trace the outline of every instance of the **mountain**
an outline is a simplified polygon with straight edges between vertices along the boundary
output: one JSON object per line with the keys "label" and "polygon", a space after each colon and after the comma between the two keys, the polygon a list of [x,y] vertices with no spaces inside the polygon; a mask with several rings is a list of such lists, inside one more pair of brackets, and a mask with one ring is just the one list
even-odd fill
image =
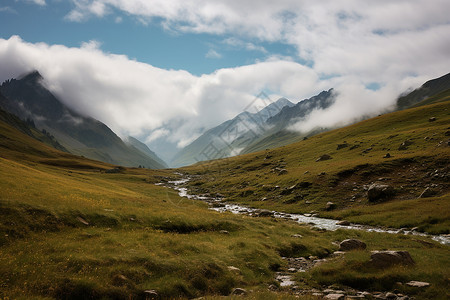
{"label": "mountain", "polygon": [[441,77],[431,80],[430,80],[425,83],[419,88],[405,95],[399,97],[397,101],[397,105],[399,110],[411,107],[425,99],[436,95],[449,89],[450,89],[450,73],[449,73]]}
{"label": "mountain", "polygon": [[256,138],[240,152],[243,154],[247,153],[284,146],[298,141],[305,137],[324,131],[326,129],[319,129],[306,133],[301,133],[289,130],[289,126],[298,122],[307,116],[314,110],[326,109],[334,103],[335,99],[335,93],[333,89],[322,92],[308,99],[302,100],[295,105],[290,107],[286,106],[277,114],[267,120],[267,126],[268,130]]}
{"label": "mountain", "polygon": [[141,142],[137,139],[133,137],[129,136],[125,141],[125,143],[132,147],[134,147],[140,151],[146,154],[165,168],[168,168],[168,166],[165,161],[164,161],[158,157],[156,153],[150,150],[147,145]]}
{"label": "mountain", "polygon": [[39,72],[33,72],[21,78],[8,80],[0,86],[0,91],[4,97],[0,98],[0,107],[23,120],[31,120],[37,128],[47,135],[54,136],[59,143],[71,153],[113,164],[127,166],[137,166],[142,165],[152,168],[164,168],[165,166],[144,152],[125,144],[115,133],[102,122],[75,112],[67,107],[42,84],[43,79]]}
{"label": "mountain", "polygon": [[285,107],[293,106],[294,104],[285,98],[281,98],[255,113],[251,113],[247,111],[241,113],[234,118],[223,123],[207,131],[190,144],[178,152],[171,161],[171,166],[178,167],[193,164],[197,162],[202,161],[226,157],[237,155],[243,149],[253,141],[256,137],[261,135],[268,130],[266,121],[277,114]]}

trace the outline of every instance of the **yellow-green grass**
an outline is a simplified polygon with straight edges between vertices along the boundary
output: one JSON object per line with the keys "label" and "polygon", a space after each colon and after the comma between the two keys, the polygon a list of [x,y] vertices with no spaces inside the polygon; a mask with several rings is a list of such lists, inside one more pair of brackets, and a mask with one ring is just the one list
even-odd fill
{"label": "yellow-green grass", "polygon": [[[163,176],[173,175],[173,171],[152,171],[140,169],[123,169],[117,174],[104,173],[111,166],[52,150],[18,132],[2,130],[4,150],[0,162],[0,297],[19,298],[63,298],[70,299],[93,298],[144,298],[144,290],[155,289],[163,297],[193,297],[207,294],[227,295],[237,286],[259,286],[263,288],[274,282],[274,271],[282,265],[281,254],[326,256],[335,249],[334,245],[320,233],[300,226],[270,219],[258,219],[215,212],[207,209],[206,203],[179,197],[175,191],[154,184]],[[297,249],[292,234],[302,234],[305,238],[305,246]],[[8,143],[16,147],[17,151],[4,147]],[[229,266],[240,268],[239,272],[229,270]]]}
{"label": "yellow-green grass", "polygon": [[[338,287],[351,287],[372,292],[381,291],[395,291],[421,299],[447,299],[450,295],[448,289],[450,283],[448,267],[450,263],[448,246],[431,243],[424,238],[401,235],[386,236],[385,234],[376,234],[358,231],[349,232],[339,231],[330,234],[330,238],[354,238],[364,241],[367,245],[367,249],[347,252],[341,256],[329,260],[306,273],[296,273],[297,282],[302,282],[302,288],[334,285]],[[391,250],[408,251],[415,262],[414,266],[406,266],[398,265],[386,268],[376,268],[370,261],[370,252],[376,250]],[[409,287],[405,284],[410,281],[423,281],[432,284],[426,288]]]}
{"label": "yellow-green grass", "polygon": [[[411,227],[420,226],[422,230],[426,230],[436,233],[448,233],[450,228],[448,222],[450,216],[448,175],[450,158],[450,149],[447,143],[450,124],[450,103],[448,99],[432,104],[387,114],[346,127],[317,135],[303,141],[279,148],[231,158],[203,163],[181,169],[187,173],[201,175],[190,183],[191,188],[197,192],[221,193],[225,195],[228,201],[235,201],[252,206],[288,212],[303,213],[315,211],[325,215],[327,201],[333,201],[337,206],[337,210],[326,215],[341,218],[356,215],[352,220],[366,223],[370,223],[393,227],[402,227],[403,223]],[[385,204],[371,203],[367,200],[367,185],[379,181],[393,186],[396,191],[395,197]],[[416,200],[426,186],[437,184],[436,198],[429,200]],[[311,186],[296,189],[290,193],[283,194],[282,190],[303,182],[309,182]],[[413,142],[404,150],[399,150],[399,146],[406,140]],[[323,154],[331,155],[332,159],[323,161],[315,161]],[[395,209],[394,217],[386,218],[389,209]],[[434,177],[428,174],[437,170],[442,177]],[[337,151],[337,146],[346,142],[348,146]],[[284,169],[288,172],[279,176],[279,169]],[[429,122],[430,117],[435,117],[437,121]],[[383,158],[388,152],[391,158]],[[440,222],[435,222],[436,216]]]}

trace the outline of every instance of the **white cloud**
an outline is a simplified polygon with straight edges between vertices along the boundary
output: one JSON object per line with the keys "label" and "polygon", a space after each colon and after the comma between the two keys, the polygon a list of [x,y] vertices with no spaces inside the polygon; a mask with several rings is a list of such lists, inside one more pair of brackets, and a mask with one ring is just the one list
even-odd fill
{"label": "white cloud", "polygon": [[195,76],[185,71],[165,70],[132,60],[125,56],[106,53],[101,50],[99,42],[93,41],[82,44],[80,48],[71,48],[60,45],[48,45],[44,43],[28,43],[15,36],[7,40],[0,38],[0,60],[2,64],[0,75],[1,81],[29,72],[35,69],[39,70],[47,82],[47,86],[71,108],[101,120],[122,136],[139,135],[151,141],[164,137],[181,147],[192,141],[207,129],[217,125],[241,112],[254,98],[260,91],[265,89],[293,98],[314,94],[324,87],[313,70],[291,61],[273,60],[235,68],[221,69],[211,74]]}
{"label": "white cloud", "polygon": [[46,1],[44,0],[27,0],[25,1],[30,2],[40,6],[44,6],[46,5]]}
{"label": "white cloud", "polygon": [[5,7],[0,7],[0,12],[5,12],[9,13],[18,14],[18,12],[12,8],[8,6],[3,6]]}
{"label": "white cloud", "polygon": [[[262,90],[296,100],[310,97],[323,90],[333,87],[339,92],[338,103],[325,112],[317,112],[299,129],[348,123],[364,115],[369,115],[383,111],[393,103],[397,95],[407,89],[449,72],[450,34],[450,2],[446,0],[378,0],[282,0],[278,1],[266,0],[191,0],[72,0],[75,8],[67,14],[66,19],[80,22],[92,17],[101,18],[119,11],[147,25],[159,20],[165,29],[181,33],[185,32],[218,34],[225,44],[249,50],[268,51],[258,46],[258,42],[286,44],[298,50],[291,58],[268,52],[266,60],[235,68],[220,69],[213,73],[195,76],[185,71],[164,70],[132,60],[125,56],[104,53],[96,42],[85,43],[79,48],[68,48],[63,46],[27,43],[16,37],[0,41],[0,79],[6,79],[34,69],[40,70],[54,91],[70,105],[103,121],[121,134],[143,134],[151,142],[164,138],[183,147],[205,130],[235,116]],[[382,87],[375,91],[364,88],[372,83]],[[206,56],[217,57],[221,54],[212,49]],[[304,61],[306,66],[294,61]]]}
{"label": "white cloud", "polygon": [[210,50],[206,53],[205,57],[208,58],[213,58],[218,59],[222,58],[222,55],[213,49],[208,49]]}

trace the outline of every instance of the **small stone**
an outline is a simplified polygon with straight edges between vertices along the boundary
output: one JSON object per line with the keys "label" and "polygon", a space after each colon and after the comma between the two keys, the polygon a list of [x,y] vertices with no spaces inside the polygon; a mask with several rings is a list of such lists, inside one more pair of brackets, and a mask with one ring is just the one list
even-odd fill
{"label": "small stone", "polygon": [[338,222],[335,224],[342,226],[349,226],[350,224],[350,222],[346,220],[342,220]]}
{"label": "small stone", "polygon": [[317,159],[316,158],[316,162],[324,161],[332,159],[332,157],[330,155],[326,154],[325,154],[321,156]]}
{"label": "small stone", "polygon": [[226,230],[220,230],[219,233],[223,234],[227,234],[228,236],[229,232]]}
{"label": "small stone", "polygon": [[387,292],[385,296],[387,299],[396,299],[397,297],[397,295],[391,292]]}
{"label": "small stone", "polygon": [[299,234],[294,234],[290,237],[299,238],[303,238],[303,236]]}
{"label": "small stone", "polygon": [[236,288],[232,291],[231,295],[246,295],[248,294],[247,290],[246,290],[242,288]]}
{"label": "small stone", "polygon": [[77,220],[81,223],[85,225],[89,225],[89,223],[84,219],[80,217],[77,217]]}
{"label": "small stone", "polygon": [[367,245],[363,242],[359,240],[355,239],[346,239],[339,244],[339,250],[342,251],[361,250],[362,250],[366,249]]}
{"label": "small stone", "polygon": [[327,202],[326,206],[326,210],[328,211],[333,210],[336,208],[336,204],[332,202]]}
{"label": "small stone", "polygon": [[426,282],[415,281],[411,281],[405,284],[412,287],[426,287],[430,286],[430,283]]}
{"label": "small stone", "polygon": [[289,267],[288,272],[294,273],[297,272],[297,269],[295,268],[290,268]]}
{"label": "small stone", "polygon": [[420,194],[419,198],[425,198],[432,197],[436,195],[436,192],[428,187]]}
{"label": "small stone", "polygon": [[146,290],[142,293],[144,293],[145,299],[158,299],[158,294],[156,290]]}
{"label": "small stone", "polygon": [[390,153],[388,153],[384,155],[383,158],[390,158],[391,157]]}
{"label": "small stone", "polygon": [[229,271],[230,269],[230,271],[239,273],[242,271],[238,268],[233,266],[228,266],[229,267],[227,267]]}
{"label": "small stone", "polygon": [[433,122],[437,120],[437,118],[435,117],[431,117],[430,119],[429,117],[429,122]]}
{"label": "small stone", "polygon": [[324,299],[335,300],[343,300],[345,299],[345,295],[343,294],[329,294],[325,296]]}

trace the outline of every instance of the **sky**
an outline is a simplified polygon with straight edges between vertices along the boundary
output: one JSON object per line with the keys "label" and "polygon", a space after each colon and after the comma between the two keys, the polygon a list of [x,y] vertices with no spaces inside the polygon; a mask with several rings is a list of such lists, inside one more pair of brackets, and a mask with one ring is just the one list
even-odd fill
{"label": "sky", "polygon": [[353,122],[363,116],[372,116],[392,109],[398,95],[450,71],[450,0],[247,0],[183,0],[1,0],[0,5],[0,82],[37,69],[43,76],[47,87],[72,109],[101,120],[122,137],[132,135],[144,142],[165,160],[170,160],[177,150],[191,142],[206,130],[232,118],[253,102],[260,92],[264,92],[274,101],[283,96],[294,102],[313,96],[324,90],[334,88],[338,95],[336,103],[325,111],[317,111],[304,123],[292,125],[293,130],[305,131],[318,126],[341,126]]}

